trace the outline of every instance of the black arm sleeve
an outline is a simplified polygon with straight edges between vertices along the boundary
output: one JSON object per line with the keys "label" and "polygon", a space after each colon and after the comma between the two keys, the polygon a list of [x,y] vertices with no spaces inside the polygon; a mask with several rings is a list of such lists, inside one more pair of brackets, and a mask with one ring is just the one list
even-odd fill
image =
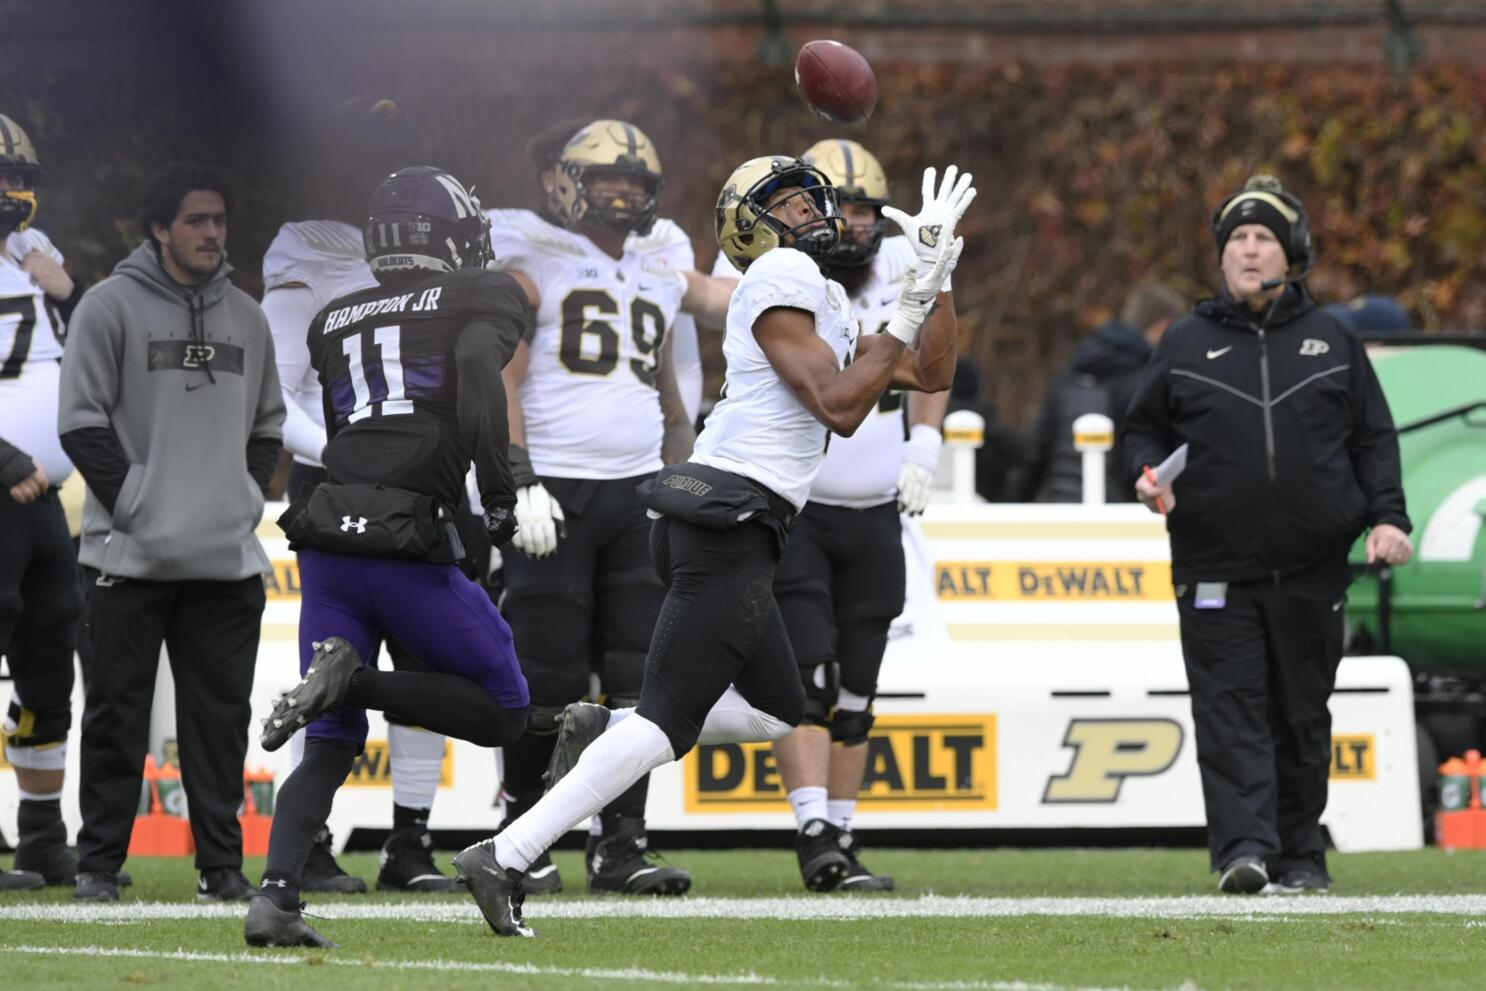
{"label": "black arm sleeve", "polygon": [[459,429],[471,453],[483,507],[487,510],[515,505],[515,494],[508,451],[509,431],[505,390],[501,377],[501,371],[509,356],[494,325],[479,320],[470,324],[462,331],[456,345],[457,389],[457,413]]}
{"label": "black arm sleeve", "polygon": [[65,300],[51,300],[52,303],[64,324],[70,321],[73,312],[85,291],[85,286],[80,278],[74,277],[73,281],[74,287],[72,292]]}
{"label": "black arm sleeve", "polygon": [[0,437],[0,490],[8,490],[31,476],[36,469],[32,459],[28,454]]}
{"label": "black arm sleeve", "polygon": [[62,434],[60,439],[63,449],[82,475],[90,490],[112,515],[129,468],[129,463],[113,430],[107,427],[83,427]]}
{"label": "black arm sleeve", "polygon": [[282,443],[277,437],[259,437],[249,439],[246,449],[247,472],[265,493],[276,468]]}
{"label": "black arm sleeve", "polygon": [[1401,480],[1401,464],[1396,429],[1383,391],[1361,342],[1355,342],[1352,366],[1352,383],[1353,431],[1350,448],[1355,475],[1368,500],[1368,525],[1391,524],[1407,532],[1411,531]]}
{"label": "black arm sleeve", "polygon": [[1119,431],[1117,450],[1122,450],[1124,462],[1119,467],[1127,484],[1132,488],[1140,477],[1144,466],[1160,464],[1172,451],[1174,444],[1168,404],[1169,371],[1170,367],[1164,340],[1137,383]]}

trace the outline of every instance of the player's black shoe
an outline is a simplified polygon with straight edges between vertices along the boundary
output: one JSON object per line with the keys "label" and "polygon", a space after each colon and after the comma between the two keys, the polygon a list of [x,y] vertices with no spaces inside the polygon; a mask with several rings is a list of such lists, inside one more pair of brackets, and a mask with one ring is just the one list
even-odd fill
{"label": "player's black shoe", "polygon": [[840,881],[839,891],[891,891],[896,888],[892,876],[876,875],[861,863],[859,855],[859,846],[854,833],[850,831],[842,831],[841,849],[850,862],[845,877]]}
{"label": "player's black shoe", "polygon": [[460,890],[457,881],[439,871],[432,858],[432,835],[422,827],[415,827],[394,831],[383,846],[380,857],[380,868],[375,888],[380,891],[399,891],[413,893],[448,893]]}
{"label": "player's black shoe", "polygon": [[252,898],[245,919],[244,934],[247,944],[256,947],[303,947],[336,948],[337,944],[324,937],[304,921],[300,910],[302,906],[291,911],[279,908],[270,896],[257,892]]}
{"label": "player's black shoe", "polygon": [[109,872],[78,872],[75,879],[74,899],[78,901],[118,901],[120,896],[117,874]]}
{"label": "player's black shoe", "polygon": [[559,728],[552,756],[543,777],[546,791],[550,791],[577,763],[584,750],[603,733],[608,724],[611,712],[606,707],[592,703],[578,702],[567,706],[557,720]]}
{"label": "player's black shoe", "polygon": [[21,870],[9,871],[0,870],[0,891],[11,891],[36,890],[46,886],[46,879],[39,873]]}
{"label": "player's black shoe", "polygon": [[1263,889],[1263,894],[1278,894],[1282,895],[1311,893],[1322,894],[1329,892],[1329,876],[1318,866],[1300,866],[1283,870],[1278,878]]}
{"label": "player's black shoe", "polygon": [[316,837],[309,854],[302,876],[300,890],[305,891],[348,894],[365,893],[368,889],[365,881],[344,871],[335,859],[332,850],[332,836],[327,828],[322,828]]}
{"label": "player's black shoe", "polygon": [[1223,867],[1220,877],[1219,886],[1221,892],[1233,894],[1256,894],[1264,890],[1269,884],[1269,876],[1264,863],[1258,857],[1245,855],[1235,858]]}
{"label": "player's black shoe", "polygon": [[553,894],[562,891],[562,880],[558,869],[551,859],[549,853],[544,851],[528,868],[524,873],[522,888],[526,895]]}
{"label": "player's black shoe", "polygon": [[331,637],[315,644],[311,662],[300,683],[277,701],[270,715],[264,722],[261,739],[264,749],[271,752],[278,749],[300,729],[325,712],[338,706],[345,697],[352,676],[362,665],[362,660],[353,646],[342,637]]}
{"label": "player's black shoe", "polygon": [[797,858],[805,885],[809,891],[822,892],[835,890],[847,875],[852,863],[843,848],[843,832],[837,827],[824,819],[811,819],[801,826],[796,837]]}
{"label": "player's black shoe", "polygon": [[599,838],[588,861],[588,889],[590,893],[618,893],[634,895],[681,895],[689,891],[692,881],[688,872],[672,866],[659,854],[648,849],[648,839],[641,820],[622,819],[617,833]]}
{"label": "player's black shoe", "polygon": [[486,840],[468,847],[454,858],[459,883],[469,891],[490,927],[499,936],[534,937],[537,933],[523,922],[522,909],[525,893],[522,888],[523,873],[519,871],[502,868],[494,857],[493,840]]}
{"label": "player's black shoe", "polygon": [[23,838],[18,842],[14,859],[14,867],[18,871],[40,874],[48,886],[70,885],[75,883],[78,859],[76,850],[66,845],[64,834],[60,842],[45,842],[30,838]]}
{"label": "player's black shoe", "polygon": [[200,872],[197,888],[197,900],[203,902],[230,902],[247,901],[255,895],[257,890],[241,871],[235,868],[216,868]]}

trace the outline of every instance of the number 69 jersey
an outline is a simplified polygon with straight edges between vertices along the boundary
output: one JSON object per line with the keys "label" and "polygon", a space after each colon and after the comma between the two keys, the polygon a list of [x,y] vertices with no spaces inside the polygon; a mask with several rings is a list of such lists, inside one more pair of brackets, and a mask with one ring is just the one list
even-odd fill
{"label": "number 69 jersey", "polygon": [[679,274],[694,267],[691,245],[685,234],[669,220],[659,220],[645,238],[631,237],[620,259],[605,254],[588,238],[552,224],[527,210],[490,210],[495,268],[522,273],[534,283],[541,297],[530,347],[529,369],[518,390],[529,456],[537,475],[564,478],[607,479],[634,477],[659,470],[663,422],[656,377],[663,342],[676,318],[686,286]]}

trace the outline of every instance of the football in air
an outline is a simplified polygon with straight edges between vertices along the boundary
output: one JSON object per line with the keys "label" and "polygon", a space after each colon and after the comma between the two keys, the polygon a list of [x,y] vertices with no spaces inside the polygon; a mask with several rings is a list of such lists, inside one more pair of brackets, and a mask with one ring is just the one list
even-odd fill
{"label": "football in air", "polygon": [[852,48],[834,40],[813,40],[804,45],[798,54],[795,65],[795,80],[802,97],[812,111],[819,116],[838,123],[850,124],[866,120],[874,111],[877,99],[877,83],[872,69],[864,57]]}

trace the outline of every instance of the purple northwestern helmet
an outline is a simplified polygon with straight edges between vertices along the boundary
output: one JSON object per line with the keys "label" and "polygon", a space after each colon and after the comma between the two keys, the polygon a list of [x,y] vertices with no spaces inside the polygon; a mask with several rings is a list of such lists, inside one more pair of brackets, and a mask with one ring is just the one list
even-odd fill
{"label": "purple northwestern helmet", "polygon": [[378,281],[402,273],[450,272],[460,268],[483,268],[490,259],[489,221],[478,199],[449,173],[431,166],[404,167],[383,180],[372,194],[363,231],[366,258]]}

